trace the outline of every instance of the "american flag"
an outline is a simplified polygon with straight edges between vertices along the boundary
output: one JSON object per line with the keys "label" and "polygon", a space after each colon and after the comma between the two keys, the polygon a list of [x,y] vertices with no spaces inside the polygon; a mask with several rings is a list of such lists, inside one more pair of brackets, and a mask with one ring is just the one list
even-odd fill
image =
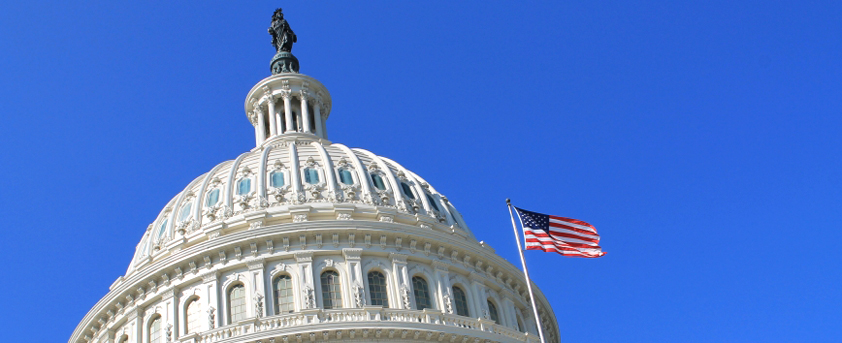
{"label": "american flag", "polygon": [[600,238],[594,226],[582,221],[574,219],[537,213],[515,207],[521,219],[525,237],[526,250],[542,250],[546,252],[556,252],[564,256],[594,258],[603,256],[605,254],[599,245]]}

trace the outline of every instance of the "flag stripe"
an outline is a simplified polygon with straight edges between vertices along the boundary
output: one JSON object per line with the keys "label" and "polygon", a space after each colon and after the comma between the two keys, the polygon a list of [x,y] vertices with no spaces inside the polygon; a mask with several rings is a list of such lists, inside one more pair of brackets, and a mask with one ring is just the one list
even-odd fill
{"label": "flag stripe", "polygon": [[525,244],[526,250],[541,250],[547,252],[555,252],[564,256],[593,258],[600,257],[605,254],[599,245],[600,238],[594,226],[586,222],[570,218],[541,214],[516,208],[523,224]]}

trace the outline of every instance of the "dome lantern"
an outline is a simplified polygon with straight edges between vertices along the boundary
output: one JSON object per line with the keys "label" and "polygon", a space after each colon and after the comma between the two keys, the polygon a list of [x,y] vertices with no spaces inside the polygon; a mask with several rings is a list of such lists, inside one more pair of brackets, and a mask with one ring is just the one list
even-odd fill
{"label": "dome lantern", "polygon": [[314,136],[327,141],[327,133],[325,124],[330,112],[331,102],[330,95],[326,88],[314,78],[298,73],[299,69],[298,60],[291,53],[293,43],[298,40],[284,18],[281,9],[276,9],[269,31],[273,38],[272,42],[277,51],[270,64],[273,75],[259,82],[246,96],[245,109],[248,119],[255,128],[256,144],[259,147],[270,141],[275,141],[277,137],[296,138],[304,136]]}

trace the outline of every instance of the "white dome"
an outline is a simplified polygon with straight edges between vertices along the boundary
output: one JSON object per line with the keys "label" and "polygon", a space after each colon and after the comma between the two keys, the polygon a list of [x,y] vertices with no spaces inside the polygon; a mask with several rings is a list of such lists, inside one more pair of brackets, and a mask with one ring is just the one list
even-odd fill
{"label": "white dome", "polygon": [[318,80],[298,73],[297,60],[288,52],[279,52],[271,63],[276,74],[258,82],[246,96],[245,111],[255,130],[256,147],[231,161],[222,162],[190,183],[165,206],[143,235],[125,276],[119,277],[82,320],[70,338],[71,343],[217,342],[221,343],[358,341],[538,342],[538,326],[544,329],[548,342],[559,342],[558,328],[552,309],[541,292],[535,289],[536,313],[532,311],[524,274],[483,242],[478,242],[451,203],[422,178],[393,161],[362,149],[353,149],[328,141],[326,122],[332,105],[329,92]]}
{"label": "white dome", "polygon": [[235,159],[224,162],[197,178],[171,200],[148,227],[139,244],[126,276],[158,259],[197,243],[229,233],[248,229],[256,220],[262,226],[305,221],[330,220],[360,220],[383,221],[427,226],[432,229],[449,232],[464,239],[475,239],[462,218],[445,196],[441,194],[421,177],[388,158],[378,156],[364,149],[352,148],[307,134],[289,134],[275,138]]}

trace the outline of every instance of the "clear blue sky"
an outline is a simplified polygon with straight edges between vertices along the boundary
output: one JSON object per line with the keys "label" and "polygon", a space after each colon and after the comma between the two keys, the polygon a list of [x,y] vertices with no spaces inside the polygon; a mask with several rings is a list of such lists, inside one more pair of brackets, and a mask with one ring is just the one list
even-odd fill
{"label": "clear blue sky", "polygon": [[192,179],[254,146],[253,131],[243,111],[244,96],[255,83],[268,75],[273,49],[266,31],[273,10],[281,5],[300,40],[294,49],[304,73],[320,79],[332,93],[334,106],[328,125],[331,140],[393,158],[428,180],[460,209],[473,231],[512,263],[518,260],[504,201],[508,197],[523,208],[586,220],[600,229],[605,258],[577,259],[536,252],[526,253],[535,281],[550,298],[565,342],[842,342],[842,264],[838,247],[842,237],[842,165],[842,8],[839,1],[558,2],[257,2],[63,2],[19,1],[6,3],[0,11],[0,130],[2,207],[0,286],[6,293],[0,317],[4,342],[66,342],[76,324],[125,270],[142,233],[164,205]]}

